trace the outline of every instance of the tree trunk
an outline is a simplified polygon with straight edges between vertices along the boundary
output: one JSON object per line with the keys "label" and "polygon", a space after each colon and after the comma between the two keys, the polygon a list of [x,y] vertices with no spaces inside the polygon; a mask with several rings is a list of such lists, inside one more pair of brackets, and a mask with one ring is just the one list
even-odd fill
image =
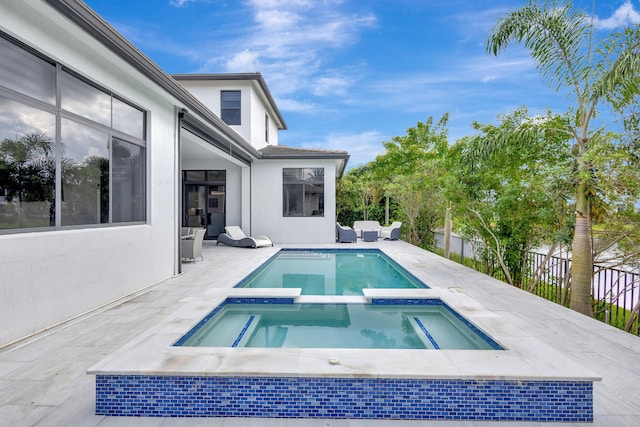
{"label": "tree trunk", "polygon": [[571,278],[572,276],[570,303],[570,308],[583,314],[593,317],[593,310],[591,294],[591,287],[593,272],[592,247],[591,240],[590,208],[588,199],[585,193],[584,184],[580,184],[578,190],[576,204],[576,221],[572,249]]}
{"label": "tree trunk", "polygon": [[445,258],[449,258],[450,248],[451,244],[452,224],[451,216],[450,212],[450,208],[447,207],[445,216],[444,237],[444,254],[443,254]]}
{"label": "tree trunk", "polygon": [[389,206],[389,196],[386,196],[385,199],[385,225],[387,225],[390,223]]}

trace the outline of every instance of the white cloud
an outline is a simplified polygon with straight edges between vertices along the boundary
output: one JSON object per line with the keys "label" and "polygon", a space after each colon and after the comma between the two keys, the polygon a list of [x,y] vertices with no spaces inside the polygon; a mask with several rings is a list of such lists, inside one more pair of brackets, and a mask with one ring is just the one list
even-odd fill
{"label": "white cloud", "polygon": [[257,52],[245,49],[234,56],[227,61],[225,65],[228,72],[245,72],[258,71],[260,68],[259,55]]}
{"label": "white cloud", "polygon": [[615,11],[611,17],[605,19],[595,18],[594,23],[596,28],[609,30],[634,25],[640,24],[640,13],[636,11],[633,5],[630,1],[627,1]]}
{"label": "white cloud", "polygon": [[352,83],[350,79],[339,76],[329,76],[325,77],[320,77],[315,80],[312,91],[314,95],[319,96],[339,95],[343,95],[346,93],[346,89],[351,86]]}
{"label": "white cloud", "polygon": [[267,28],[276,28],[281,31],[286,28],[291,28],[303,18],[298,14],[286,11],[270,10],[258,10],[255,15],[255,21],[261,26]]}
{"label": "white cloud", "polygon": [[[341,9],[341,0],[326,0],[321,2],[302,0],[251,0],[244,4],[249,6],[253,21],[253,26],[248,26],[244,32],[247,36],[235,40],[234,45],[226,48],[226,67],[236,72],[260,71],[268,81],[273,92],[283,96],[301,90],[317,94],[341,94],[351,84],[348,80],[340,77],[340,69],[332,75],[319,75],[321,67],[330,62],[333,54],[346,49],[358,41],[360,32],[377,24],[376,17],[368,13],[351,13]],[[259,52],[259,56],[248,56],[247,52]],[[215,54],[219,58],[221,53],[219,49]],[[251,68],[241,69],[243,64]]]}
{"label": "white cloud", "polygon": [[281,111],[298,112],[310,112],[315,110],[317,106],[313,103],[309,102],[304,102],[293,99],[282,98],[277,100],[277,105]]}
{"label": "white cloud", "polygon": [[182,7],[188,4],[189,3],[194,3],[200,1],[204,1],[202,0],[170,0],[170,2],[169,2],[171,6],[180,7]]}

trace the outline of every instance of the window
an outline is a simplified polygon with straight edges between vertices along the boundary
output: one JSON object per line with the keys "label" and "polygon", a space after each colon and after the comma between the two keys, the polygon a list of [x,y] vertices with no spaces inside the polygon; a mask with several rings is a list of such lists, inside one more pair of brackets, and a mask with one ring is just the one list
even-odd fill
{"label": "window", "polygon": [[283,217],[297,217],[324,216],[324,168],[283,168]]}
{"label": "window", "polygon": [[0,230],[26,228],[47,227],[55,225],[55,179],[56,175],[55,124],[55,115],[0,96],[0,169]]}
{"label": "window", "polygon": [[112,138],[112,185],[113,189],[112,206],[112,223],[143,221],[146,219],[146,171],[145,148],[118,138]]}
{"label": "window", "polygon": [[221,117],[224,122],[229,125],[241,125],[241,91],[221,91]]}
{"label": "window", "polygon": [[[87,226],[102,224],[146,221],[146,150],[145,131],[146,113],[87,80],[63,70],[62,66],[46,59],[0,33],[0,55],[11,60],[0,63],[0,231],[50,227]],[[60,81],[60,87],[56,90],[56,81]]]}
{"label": "window", "polygon": [[267,114],[265,114],[265,141],[268,145],[269,143],[269,118]]}

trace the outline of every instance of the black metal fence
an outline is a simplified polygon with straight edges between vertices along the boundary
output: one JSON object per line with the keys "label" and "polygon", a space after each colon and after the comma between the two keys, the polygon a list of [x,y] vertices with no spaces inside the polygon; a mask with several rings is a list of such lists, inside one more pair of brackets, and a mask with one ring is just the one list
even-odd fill
{"label": "black metal fence", "polygon": [[[594,273],[592,283],[592,294],[594,301],[594,316],[607,323],[640,336],[640,273],[637,268],[616,268],[599,265],[594,265]],[[571,266],[571,259],[567,256],[550,256],[537,252],[529,252],[526,262],[527,267],[523,273],[522,288],[551,301],[567,306],[569,300],[566,282]],[[479,241],[470,241],[453,235],[450,250],[450,258],[503,281],[505,277],[498,265],[480,256],[484,251],[483,243]],[[435,233],[436,248],[443,249],[444,237],[441,233]]]}

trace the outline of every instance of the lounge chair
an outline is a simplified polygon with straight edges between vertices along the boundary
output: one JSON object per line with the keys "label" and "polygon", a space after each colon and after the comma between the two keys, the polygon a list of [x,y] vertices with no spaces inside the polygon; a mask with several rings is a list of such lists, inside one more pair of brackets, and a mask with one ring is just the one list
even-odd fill
{"label": "lounge chair", "polygon": [[400,230],[403,222],[394,222],[389,226],[383,227],[380,231],[380,237],[390,240],[396,240],[400,238]]}
{"label": "lounge chair", "polygon": [[337,234],[339,243],[352,243],[357,241],[357,237],[356,232],[352,228],[343,226],[338,223],[336,223]]}
{"label": "lounge chair", "polygon": [[181,256],[183,260],[192,260],[195,264],[196,258],[200,257],[203,261],[204,260],[202,252],[202,243],[207,229],[201,228],[203,229],[196,229],[194,233],[192,234],[183,235],[181,239],[181,249],[182,251]]}
{"label": "lounge chair", "polygon": [[217,239],[217,244],[225,244],[231,246],[249,248],[256,248],[260,247],[273,246],[272,240],[268,237],[263,235],[261,236],[250,237],[245,234],[239,226],[225,226],[225,232],[220,234]]}

